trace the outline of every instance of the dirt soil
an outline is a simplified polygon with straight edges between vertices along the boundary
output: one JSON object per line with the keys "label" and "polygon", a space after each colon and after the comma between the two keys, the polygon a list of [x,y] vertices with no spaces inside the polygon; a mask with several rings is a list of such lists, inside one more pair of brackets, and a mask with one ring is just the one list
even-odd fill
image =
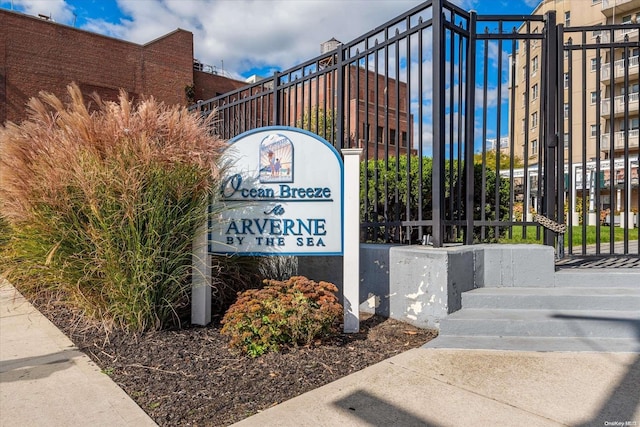
{"label": "dirt soil", "polygon": [[421,346],[436,336],[435,331],[423,330],[401,322],[376,316],[362,315],[360,333],[340,335],[309,347],[292,348],[279,353],[270,353],[257,358],[232,353],[227,346],[228,339],[220,334],[220,326],[217,321],[207,327],[188,327],[184,329],[155,332],[133,337],[120,331],[112,331],[108,334],[99,326],[83,320],[63,307],[33,301],[34,305],[57,326],[134,400],[161,426],[226,426],[272,406],[350,374],[402,352]]}

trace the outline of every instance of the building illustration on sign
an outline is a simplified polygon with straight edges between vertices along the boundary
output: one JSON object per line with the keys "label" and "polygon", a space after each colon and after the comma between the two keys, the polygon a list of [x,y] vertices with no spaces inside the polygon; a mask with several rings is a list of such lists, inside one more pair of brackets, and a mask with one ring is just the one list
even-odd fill
{"label": "building illustration on sign", "polygon": [[[245,133],[231,141],[232,145],[227,152],[229,167],[221,184],[219,200],[215,202],[212,211],[217,213],[210,223],[209,241],[211,253],[258,255],[342,255],[343,167],[340,155],[329,143],[316,135],[299,129],[284,127],[267,127]],[[296,170],[295,165],[305,165]],[[301,145],[305,149],[295,149]]]}
{"label": "building illustration on sign", "polygon": [[293,182],[293,144],[289,138],[281,134],[273,133],[264,138],[260,145],[260,183],[273,182]]}

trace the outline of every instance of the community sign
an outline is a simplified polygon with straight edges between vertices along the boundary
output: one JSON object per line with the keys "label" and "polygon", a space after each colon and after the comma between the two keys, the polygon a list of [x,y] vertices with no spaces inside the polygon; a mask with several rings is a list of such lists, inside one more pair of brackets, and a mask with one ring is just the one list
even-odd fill
{"label": "community sign", "polygon": [[210,252],[219,253],[253,255],[343,255],[343,162],[337,150],[323,138],[301,129],[280,126],[259,128],[245,133],[233,139],[224,156],[224,174],[217,199],[213,205],[209,237]]}

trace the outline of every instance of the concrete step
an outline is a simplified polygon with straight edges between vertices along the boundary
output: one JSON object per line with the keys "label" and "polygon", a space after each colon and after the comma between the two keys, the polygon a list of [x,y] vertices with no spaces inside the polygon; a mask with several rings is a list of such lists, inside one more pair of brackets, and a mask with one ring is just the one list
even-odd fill
{"label": "concrete step", "polygon": [[446,336],[442,335],[422,346],[426,348],[473,349],[520,351],[557,352],[617,352],[640,353],[640,340],[633,338],[590,338],[582,337],[578,338],[558,337],[506,337],[484,336]]}
{"label": "concrete step", "polygon": [[488,308],[493,309],[527,309],[582,310],[614,310],[631,311],[640,309],[640,287],[630,288],[570,288],[566,287],[556,288],[511,287],[507,288],[481,288],[462,293],[462,309]]}
{"label": "concrete step", "polygon": [[636,339],[640,339],[640,311],[584,310],[521,310],[499,309],[464,309],[450,315],[440,323],[440,334],[445,336],[449,335],[460,336],[519,336],[526,337],[530,336],[541,337],[592,337]]}
{"label": "concrete step", "polygon": [[604,287],[608,286],[619,287],[630,287],[640,289],[640,269],[636,268],[618,269],[613,268],[591,269],[569,269],[561,269],[555,273],[555,287]]}

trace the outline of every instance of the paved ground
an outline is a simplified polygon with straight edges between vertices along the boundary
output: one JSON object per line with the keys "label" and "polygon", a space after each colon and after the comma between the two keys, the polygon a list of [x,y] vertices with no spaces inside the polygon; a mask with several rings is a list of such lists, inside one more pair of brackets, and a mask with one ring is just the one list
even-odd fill
{"label": "paved ground", "polygon": [[[491,351],[421,348],[414,349],[255,415],[237,424],[243,426],[493,426],[497,424],[525,426],[640,426],[640,353],[595,353]],[[85,356],[76,350],[67,338],[6,283],[0,287],[0,426],[150,426],[155,424],[138,406]]]}
{"label": "paved ground", "polygon": [[0,284],[0,427],[51,426],[153,426],[157,425],[122,390],[85,355],[77,350],[71,341],[22,297],[12,286],[5,282]]}
{"label": "paved ground", "polygon": [[626,353],[541,353],[432,349],[421,348],[412,350],[274,407],[241,422],[235,426],[493,426],[602,426],[617,422],[629,422],[628,426],[640,426],[640,354]]}

